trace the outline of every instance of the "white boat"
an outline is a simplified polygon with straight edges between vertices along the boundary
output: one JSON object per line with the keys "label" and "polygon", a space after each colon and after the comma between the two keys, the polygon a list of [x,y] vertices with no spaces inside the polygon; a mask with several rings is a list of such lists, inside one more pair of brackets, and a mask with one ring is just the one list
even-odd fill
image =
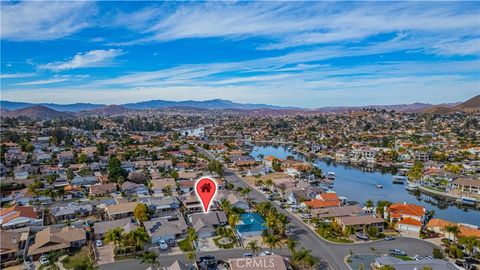
{"label": "white boat", "polygon": [[474,198],[468,197],[461,197],[458,201],[463,204],[468,205],[475,205],[477,202],[478,201]]}
{"label": "white boat", "polygon": [[395,174],[392,178],[392,182],[395,184],[403,184],[409,179],[406,176],[396,175]]}
{"label": "white boat", "polygon": [[405,189],[409,191],[413,191],[418,189],[418,186],[415,184],[409,184],[405,186]]}
{"label": "white boat", "polygon": [[335,173],[333,172],[328,172],[327,175],[327,179],[331,180],[335,180]]}
{"label": "white boat", "polygon": [[383,185],[379,184],[377,184],[376,187],[379,188],[383,188]]}

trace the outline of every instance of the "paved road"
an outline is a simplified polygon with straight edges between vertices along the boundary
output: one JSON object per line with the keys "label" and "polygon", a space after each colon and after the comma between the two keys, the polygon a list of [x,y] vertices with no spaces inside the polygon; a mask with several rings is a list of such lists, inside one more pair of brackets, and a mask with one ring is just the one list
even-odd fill
{"label": "paved road", "polygon": [[[417,254],[422,256],[431,255],[434,245],[428,242],[416,239],[408,238],[398,238],[392,241],[383,241],[385,240],[362,244],[332,244],[322,239],[303,222],[297,218],[291,213],[279,207],[276,203],[272,203],[279,211],[287,216],[290,222],[288,228],[291,232],[292,238],[298,241],[299,245],[307,249],[311,250],[313,255],[320,259],[317,269],[348,270],[343,260],[350,252],[357,253],[388,253],[389,249],[396,248],[401,249],[406,251],[408,255],[413,255]],[[115,263],[102,265],[99,267],[103,270],[115,270],[119,269],[140,270],[146,269],[148,266],[142,265],[136,260],[124,260]],[[218,259],[238,258],[243,256],[244,250],[221,250],[219,251],[198,253],[199,257],[209,254],[214,256]],[[251,187],[243,179],[239,177],[231,170],[226,167],[225,174],[226,180],[238,187]],[[162,255],[158,258],[162,266],[168,265],[172,263],[176,260],[187,263],[184,253],[177,255]],[[251,199],[258,202],[267,200],[266,196],[252,187],[252,192],[248,195]],[[274,253],[284,256],[290,256],[289,251],[284,248],[275,250]],[[204,150],[198,149],[211,159],[213,159],[212,155]]]}

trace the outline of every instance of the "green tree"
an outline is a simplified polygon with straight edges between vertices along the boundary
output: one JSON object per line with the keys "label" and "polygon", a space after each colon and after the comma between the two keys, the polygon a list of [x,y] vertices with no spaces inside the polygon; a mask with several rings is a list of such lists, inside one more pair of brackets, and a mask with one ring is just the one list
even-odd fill
{"label": "green tree", "polygon": [[193,265],[195,261],[197,256],[195,252],[188,252],[187,254],[186,252],[186,257],[187,261],[191,262],[189,263]]}
{"label": "green tree", "polygon": [[257,240],[253,240],[249,242],[248,242],[245,248],[251,250],[253,254],[254,254],[261,251],[261,247],[258,245],[258,241]]}
{"label": "green tree", "polygon": [[149,239],[149,237],[147,233],[143,227],[139,227],[134,230],[131,230],[126,236],[126,237],[130,243],[142,250],[143,250],[144,245]]}
{"label": "green tree", "polygon": [[142,223],[146,221],[149,219],[149,215],[147,206],[145,204],[141,203],[139,203],[135,208],[133,213],[135,218],[141,223],[144,224]]}
{"label": "green tree", "polygon": [[118,245],[123,238],[124,230],[125,229],[118,227],[120,228],[116,228],[110,229],[105,233],[104,238],[106,243],[110,243],[110,242],[114,243],[115,248],[119,246]]}
{"label": "green tree", "polygon": [[120,176],[124,178],[125,180],[128,175],[127,171],[122,168],[121,167],[121,163],[119,159],[115,157],[111,157],[108,164],[108,172],[109,172],[108,176],[109,180],[116,183]]}
{"label": "green tree", "polygon": [[153,270],[153,266],[159,263],[158,258],[158,257],[157,253],[148,251],[147,251],[143,253],[141,258],[140,261],[143,264],[149,264],[152,268]]}
{"label": "green tree", "polygon": [[420,162],[415,162],[414,166],[411,168],[407,174],[408,178],[411,180],[415,180],[415,181],[420,179],[423,175],[423,164]]}

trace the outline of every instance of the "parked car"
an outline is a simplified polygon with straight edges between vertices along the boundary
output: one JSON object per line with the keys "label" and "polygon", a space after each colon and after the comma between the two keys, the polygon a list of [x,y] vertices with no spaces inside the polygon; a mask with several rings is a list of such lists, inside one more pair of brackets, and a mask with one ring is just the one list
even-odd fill
{"label": "parked car", "polygon": [[418,261],[423,259],[424,258],[419,255],[415,255],[411,258],[414,260]]}
{"label": "parked car", "polygon": [[95,246],[98,247],[102,247],[103,245],[103,244],[102,240],[96,240],[95,242]]}
{"label": "parked car", "polygon": [[365,241],[368,241],[369,239],[368,235],[365,234],[361,232],[357,232],[356,235],[357,238]]}
{"label": "parked car", "polygon": [[245,254],[244,252],[243,257],[248,258],[252,258],[253,256],[253,254],[249,252],[246,253]]}
{"label": "parked car", "polygon": [[171,247],[175,247],[177,242],[175,241],[177,240],[171,239],[167,241],[167,242],[170,248]]}
{"label": "parked car", "polygon": [[406,255],[406,252],[402,250],[398,249],[390,249],[390,253],[391,255],[404,256]]}
{"label": "parked car", "polygon": [[49,263],[49,260],[47,255],[42,255],[39,260],[41,264],[41,265],[45,265]]}
{"label": "parked car", "polygon": [[168,249],[168,245],[165,240],[160,240],[159,243],[159,248],[162,250],[166,250]]}
{"label": "parked car", "polygon": [[268,250],[265,250],[263,251],[258,255],[261,256],[268,256],[273,254],[274,253]]}
{"label": "parked car", "polygon": [[384,240],[389,241],[395,240],[395,237],[390,236],[386,236],[384,239]]}
{"label": "parked car", "polygon": [[216,258],[214,256],[210,255],[206,255],[206,256],[199,257],[198,263],[211,263],[216,261]]}

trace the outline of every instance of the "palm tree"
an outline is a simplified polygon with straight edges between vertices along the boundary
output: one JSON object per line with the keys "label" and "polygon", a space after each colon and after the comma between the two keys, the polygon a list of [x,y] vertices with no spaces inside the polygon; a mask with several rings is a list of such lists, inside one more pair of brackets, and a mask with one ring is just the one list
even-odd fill
{"label": "palm tree", "polygon": [[186,256],[185,254],[187,261],[189,261],[192,266],[195,261],[197,256],[195,252],[188,252],[190,253],[186,253]]}
{"label": "palm tree", "polygon": [[246,199],[251,191],[251,189],[247,187],[247,188],[242,189],[240,192],[241,196],[245,198]]}
{"label": "palm tree", "polygon": [[104,238],[106,243],[108,243],[113,242],[115,247],[115,248],[119,246],[118,245],[123,238],[124,230],[124,229],[119,227],[117,228],[110,229],[105,233]]}
{"label": "palm tree", "polygon": [[236,226],[240,220],[240,216],[236,213],[231,213],[228,218],[228,221],[233,230],[235,231]]}
{"label": "palm tree", "polygon": [[311,255],[311,250],[308,250],[302,247],[298,252],[296,252],[295,256],[292,257],[293,260],[300,263],[301,262],[305,268],[306,265],[309,265],[311,267],[315,266],[317,262],[316,258]]}
{"label": "palm tree", "polygon": [[285,195],[286,185],[283,183],[279,185],[279,190],[280,188],[282,198],[282,202],[286,201],[285,200]]}
{"label": "palm tree", "polygon": [[314,268],[317,264],[318,263],[318,259],[312,255],[307,255],[305,259],[304,258],[304,262],[308,267],[309,265],[310,269],[314,269]]}
{"label": "palm tree", "polygon": [[158,257],[157,253],[148,251],[147,251],[143,253],[141,258],[140,261],[142,263],[146,264],[150,264],[152,269],[153,269],[153,265],[157,264],[159,263],[158,258]]}
{"label": "palm tree", "polygon": [[193,242],[197,240],[198,238],[198,236],[194,228],[193,227],[189,227],[187,231],[187,236],[190,242]]}
{"label": "palm tree", "polygon": [[280,238],[274,235],[273,235],[268,234],[263,236],[263,240],[262,240],[264,244],[268,246],[270,249],[271,252],[275,247],[280,246]]}
{"label": "palm tree", "polygon": [[251,250],[254,254],[261,251],[261,247],[258,245],[258,241],[257,240],[253,240],[249,242],[248,242],[246,246],[246,250],[247,249]]}
{"label": "palm tree", "polygon": [[60,253],[53,251],[55,252],[52,252],[48,253],[47,258],[48,258],[48,262],[47,267],[51,270],[60,270],[60,268],[57,264],[59,260],[60,254]]}
{"label": "palm tree", "polygon": [[226,214],[227,216],[231,213],[232,209],[232,207],[231,202],[226,199],[227,198],[222,198],[219,203],[221,208]]}
{"label": "palm tree", "polygon": [[479,240],[474,236],[469,236],[467,237],[463,237],[459,238],[459,243],[465,246],[466,250],[470,253],[472,253],[475,247],[480,247],[480,240]]}
{"label": "palm tree", "polygon": [[460,232],[460,228],[456,225],[448,225],[443,228],[443,231],[448,233],[449,235],[449,237],[453,235],[454,239],[454,243],[455,242],[457,241],[457,237]]}
{"label": "palm tree", "polygon": [[296,253],[296,252],[295,248],[296,250],[297,243],[296,241],[292,239],[288,239],[286,243],[287,246],[292,256]]}
{"label": "palm tree", "polygon": [[143,227],[139,227],[134,230],[130,231],[126,236],[129,242],[142,250],[143,250],[144,243],[148,241],[149,239],[149,237],[147,233]]}
{"label": "palm tree", "polygon": [[364,204],[366,208],[367,208],[369,212],[371,212],[374,206],[374,205],[373,201],[369,199],[369,200],[366,201],[365,204]]}
{"label": "palm tree", "polygon": [[264,183],[264,184],[267,188],[271,189],[271,188],[274,184],[272,179],[268,178],[270,179],[267,179]]}

